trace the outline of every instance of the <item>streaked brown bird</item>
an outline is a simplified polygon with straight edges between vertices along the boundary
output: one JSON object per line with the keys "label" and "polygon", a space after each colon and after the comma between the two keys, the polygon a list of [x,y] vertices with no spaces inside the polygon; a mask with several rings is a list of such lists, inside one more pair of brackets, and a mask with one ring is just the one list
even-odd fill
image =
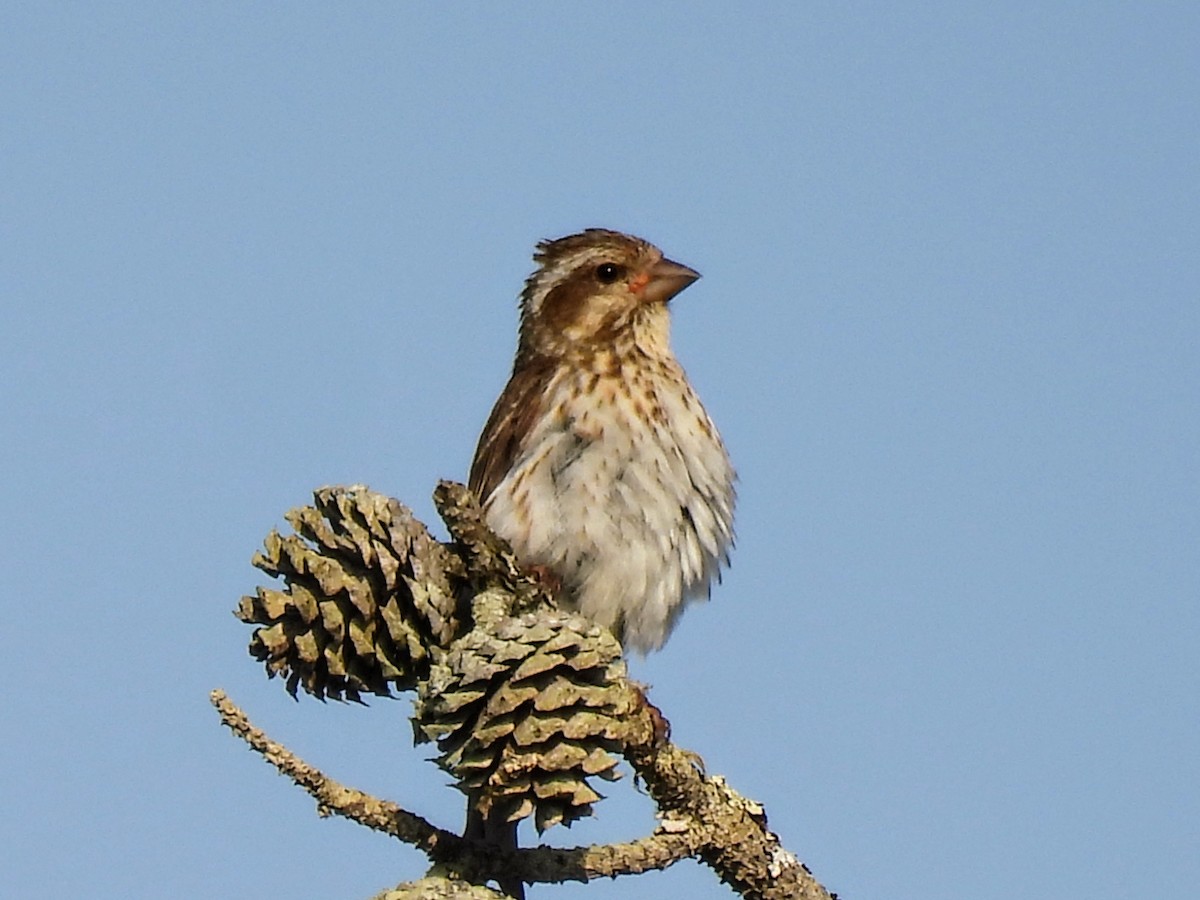
{"label": "streaked brown bird", "polygon": [[707,597],[733,543],[734,475],[724,444],[669,346],[669,301],[700,277],[696,271],[664,257],[660,249],[636,237],[610,230],[590,229],[578,234],[539,243],[535,252],[536,270],[528,279],[521,297],[518,345],[512,374],[481,435],[470,473],[470,486],[482,500],[489,525],[510,543],[523,563],[548,570],[560,585],[559,601],[609,628],[624,645],[644,653],[662,647],[688,600]]}

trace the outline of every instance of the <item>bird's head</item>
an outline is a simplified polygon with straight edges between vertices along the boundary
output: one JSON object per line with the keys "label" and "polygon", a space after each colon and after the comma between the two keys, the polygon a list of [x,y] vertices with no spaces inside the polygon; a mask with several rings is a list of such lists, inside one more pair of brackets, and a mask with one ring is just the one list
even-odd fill
{"label": "bird's head", "polygon": [[521,299],[521,323],[518,359],[533,357],[560,358],[591,354],[604,349],[620,350],[622,344],[635,345],[652,354],[669,352],[667,302],[701,276],[694,270],[664,257],[658,248],[639,238],[610,230],[590,229],[577,234],[539,243],[534,258],[539,267],[527,280]]}

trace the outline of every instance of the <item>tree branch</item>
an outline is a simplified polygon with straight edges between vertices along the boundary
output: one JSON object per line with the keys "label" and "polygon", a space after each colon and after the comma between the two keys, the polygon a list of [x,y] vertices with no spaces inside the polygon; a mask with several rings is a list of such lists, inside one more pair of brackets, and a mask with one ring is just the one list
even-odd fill
{"label": "tree branch", "polygon": [[316,799],[320,816],[338,815],[417,847],[456,877],[482,880],[488,873],[502,870],[517,875],[529,883],[554,883],[608,878],[660,869],[695,855],[701,847],[693,834],[661,830],[652,836],[627,843],[568,848],[543,847],[502,851],[446,831],[395,804],[338,783],[251,724],[245,713],[221,690],[213,690],[209,696],[224,725],[279,771]]}
{"label": "tree branch", "polygon": [[407,811],[395,804],[343,785],[302,760],[286,747],[272,740],[261,730],[252,725],[245,713],[220,689],[210,693],[210,700],[219,713],[222,723],[279,771],[307,792],[317,801],[319,814],[323,817],[335,814],[413,845],[433,856],[441,845],[463,843],[458,835],[438,828],[423,818]]}
{"label": "tree branch", "polygon": [[782,847],[777,836],[768,829],[764,807],[732,790],[721,776],[706,776],[700,757],[675,745],[664,737],[670,725],[637,688],[630,687],[642,696],[638,727],[629,732],[635,738],[627,743],[624,755],[645,783],[650,794],[664,814],[676,816],[699,844],[698,856],[741,896],[755,900],[836,900],[794,854]]}

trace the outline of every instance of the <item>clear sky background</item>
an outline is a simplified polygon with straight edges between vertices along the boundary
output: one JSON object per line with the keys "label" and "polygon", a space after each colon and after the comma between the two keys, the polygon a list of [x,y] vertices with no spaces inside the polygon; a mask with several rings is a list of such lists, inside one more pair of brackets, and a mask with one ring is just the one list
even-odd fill
{"label": "clear sky background", "polygon": [[[206,695],[220,685],[270,734],[343,781],[394,799],[450,828],[461,825],[461,798],[410,741],[407,698],[359,707],[291,701],[244,651],[250,632],[229,611],[264,578],[248,562],[266,532],[321,484],[362,482],[402,499],[429,522],[437,478],[464,478],[478,432],[507,375],[515,338],[515,302],[535,240],[599,224],[641,234],[705,275],[675,303],[675,348],[726,438],[741,475],[735,564],[709,604],[691,609],[664,651],[632,666],[673,722],[675,738],[769,810],[771,825],[828,887],[849,900],[1194,897],[1200,871],[1200,11],[1197,3],[955,3],[605,4],[7,3],[0,12],[0,405],[2,615],[7,688],[0,703],[0,895],[17,898],[360,898],[423,872],[419,854],[342,820],[318,820],[312,802],[219,727]],[[729,897],[706,868],[685,863],[661,875],[532,892],[531,898]],[[547,836],[558,844],[634,838],[652,828],[651,807],[627,779],[610,788],[595,820]]]}

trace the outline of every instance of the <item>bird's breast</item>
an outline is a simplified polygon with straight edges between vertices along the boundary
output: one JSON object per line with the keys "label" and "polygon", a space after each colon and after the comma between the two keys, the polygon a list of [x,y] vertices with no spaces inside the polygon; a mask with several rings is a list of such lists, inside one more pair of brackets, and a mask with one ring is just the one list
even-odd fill
{"label": "bird's breast", "polygon": [[549,566],[560,578],[571,600],[587,615],[615,630],[628,632],[643,649],[659,646],[686,597],[705,595],[732,541],[733,471],[715,428],[679,368],[659,366],[597,377],[591,372],[562,373],[547,393],[547,415],[540,416],[511,471],[487,500],[489,524],[511,543],[524,562]]}

